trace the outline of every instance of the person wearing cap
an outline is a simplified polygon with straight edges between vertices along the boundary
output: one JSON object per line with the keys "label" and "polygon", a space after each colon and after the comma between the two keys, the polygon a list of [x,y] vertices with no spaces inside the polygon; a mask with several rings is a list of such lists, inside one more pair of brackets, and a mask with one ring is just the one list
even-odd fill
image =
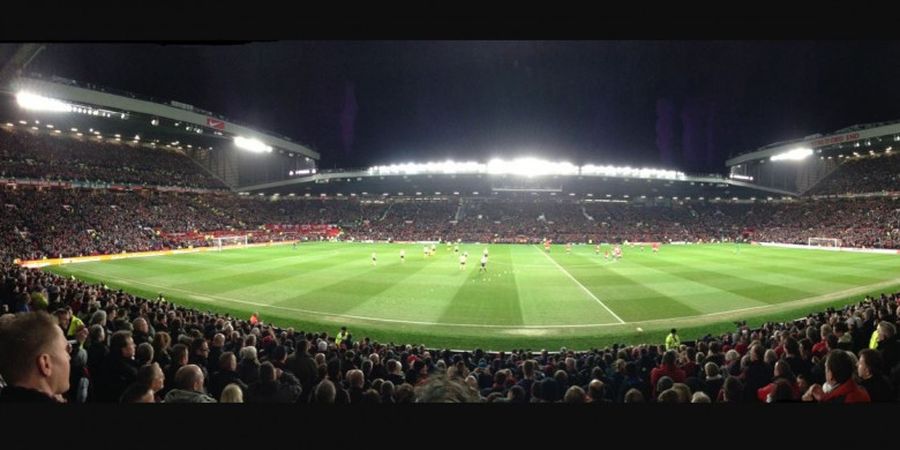
{"label": "person wearing cap", "polygon": [[478,364],[478,365],[473,374],[475,375],[478,382],[479,390],[482,390],[491,387],[493,383],[493,378],[486,360],[485,359],[481,359]]}
{"label": "person wearing cap", "polygon": [[65,335],[68,340],[72,340],[76,339],[76,335],[80,331],[85,329],[85,326],[82,320],[73,314],[71,308],[67,307],[63,307],[56,310],[54,314],[57,318],[59,324]]}

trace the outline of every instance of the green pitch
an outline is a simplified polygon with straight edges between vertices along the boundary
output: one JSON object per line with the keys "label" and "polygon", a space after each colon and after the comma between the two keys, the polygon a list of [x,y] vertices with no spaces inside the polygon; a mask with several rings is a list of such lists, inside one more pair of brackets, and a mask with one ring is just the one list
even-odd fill
{"label": "green pitch", "polygon": [[[422,244],[303,243],[295,250],[290,245],[228,250],[198,254],[140,258],[54,267],[48,270],[154,298],[161,292],[169,301],[210,311],[228,312],[244,319],[257,310],[263,321],[298,330],[335,333],[346,324],[357,340],[367,336],[378,342],[410,343],[442,348],[495,350],[557,348],[586,349],[616,343],[660,343],[670,327],[677,327],[683,340],[734,329],[733,320],[748,320],[751,325],[770,320],[794,319],[830,306],[858,301],[865,295],[900,289],[900,255],[882,255],[742,246],[739,253],[734,245],[668,245],[655,255],[650,248],[623,247],[624,258],[614,262],[594,253],[594,246],[575,246],[569,255],[562,246],[554,246],[548,255],[540,246],[462,244],[459,251],[469,251],[468,265],[461,271],[457,255],[440,244],[435,256],[424,257]],[[484,247],[489,247],[488,272],[479,272],[479,261]],[[377,265],[372,265],[371,252],[377,252]],[[399,251],[406,251],[406,261],[401,263]]]}

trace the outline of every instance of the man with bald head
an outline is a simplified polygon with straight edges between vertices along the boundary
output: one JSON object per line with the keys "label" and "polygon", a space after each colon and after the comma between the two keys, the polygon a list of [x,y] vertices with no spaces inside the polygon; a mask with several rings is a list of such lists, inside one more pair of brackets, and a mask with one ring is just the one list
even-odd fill
{"label": "man with bald head", "polygon": [[175,388],[168,393],[165,398],[165,403],[214,403],[217,401],[206,394],[204,387],[204,377],[203,372],[200,367],[194,364],[188,364],[178,369],[175,376]]}
{"label": "man with bald head", "polygon": [[0,403],[25,402],[51,403],[64,401],[62,395],[69,390],[70,360],[69,345],[57,321],[46,312],[28,312],[0,317],[0,374],[8,385],[0,393]]}

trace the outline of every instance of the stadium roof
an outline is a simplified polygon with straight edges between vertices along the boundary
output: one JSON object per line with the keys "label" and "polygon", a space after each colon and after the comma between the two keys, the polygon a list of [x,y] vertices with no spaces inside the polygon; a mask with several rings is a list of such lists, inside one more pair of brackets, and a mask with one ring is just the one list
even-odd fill
{"label": "stadium roof", "polygon": [[331,171],[304,176],[296,179],[241,188],[241,192],[254,195],[335,196],[347,197],[360,196],[418,197],[441,196],[483,197],[497,195],[527,195],[605,199],[612,198],[619,200],[664,199],[712,200],[717,197],[731,199],[735,198],[742,199],[795,196],[792,192],[759,186],[715,176],[687,176],[677,179],[644,178],[603,175],[555,175],[536,177],[502,174],[373,174],[366,170],[352,171]]}
{"label": "stadium roof", "polygon": [[813,150],[835,146],[840,146],[861,141],[870,144],[872,140],[881,140],[888,139],[892,141],[900,139],[900,120],[856,125],[844,128],[823,136],[818,134],[795,140],[773,143],[756,150],[727,160],[726,165],[730,167],[747,162],[769,158],[798,149],[809,149]]}
{"label": "stadium roof", "polygon": [[[74,111],[82,114],[51,114],[67,128],[78,128],[77,123],[81,123],[82,127],[93,119],[106,120],[101,126],[108,127],[107,132],[125,135],[148,134],[185,135],[202,146],[215,147],[212,142],[222,143],[231,141],[236,137],[255,139],[275,148],[316,160],[320,157],[317,152],[282,137],[234,123],[210,112],[183,103],[172,101],[166,104],[122,91],[115,91],[90,85],[80,85],[75,81],[54,77],[49,80],[32,77],[21,77],[14,80],[2,90],[11,98],[23,92],[36,95],[47,99],[58,100],[74,106]],[[8,116],[18,110],[20,116],[24,112],[7,101],[3,106]],[[5,117],[8,121],[14,117]]]}

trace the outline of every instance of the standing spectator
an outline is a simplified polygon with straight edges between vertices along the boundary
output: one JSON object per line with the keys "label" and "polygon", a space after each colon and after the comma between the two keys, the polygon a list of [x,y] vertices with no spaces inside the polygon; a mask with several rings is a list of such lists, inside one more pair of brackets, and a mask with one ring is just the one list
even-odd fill
{"label": "standing spectator", "polygon": [[63,394],[70,389],[70,358],[67,341],[57,321],[43,311],[0,316],[0,347],[4,353],[0,361],[0,375],[8,385],[0,393],[0,403],[27,402],[51,403],[64,401]]}
{"label": "standing spectator", "polygon": [[744,400],[750,402],[758,400],[757,395],[759,389],[764,387],[772,381],[773,373],[773,368],[764,361],[765,353],[764,347],[760,344],[755,344],[750,347],[750,363],[744,371],[742,375],[744,387]]}
{"label": "standing spectator", "polygon": [[308,401],[313,392],[313,388],[316,382],[318,373],[317,364],[309,353],[309,341],[302,339],[297,343],[295,352],[287,359],[286,366],[286,370],[290,371],[297,377],[301,384],[303,392],[302,397],[304,402]]}
{"label": "standing spectator", "polygon": [[121,395],[129,385],[135,381],[138,367],[134,359],[136,349],[130,331],[116,331],[110,339],[110,352],[104,360],[101,369],[98,385],[98,400],[108,402],[118,402]]}
{"label": "standing spectator", "polygon": [[[280,369],[275,368],[271,362],[262,363],[259,371],[260,375],[258,381],[250,385],[247,391],[247,403],[295,403],[300,398],[301,392],[299,381],[288,372],[279,375]],[[285,378],[278,376],[284,374]]]}
{"label": "standing spectator", "polygon": [[878,324],[876,332],[878,333],[877,347],[883,359],[885,370],[889,372],[894,370],[900,361],[900,341],[897,340],[896,333],[896,326],[892,323],[887,321],[883,321]]}
{"label": "standing spectator", "polygon": [[248,386],[240,379],[240,375],[237,371],[237,360],[233,352],[224,352],[219,359],[219,369],[215,372],[210,381],[210,394],[215,398],[219,398],[222,394],[223,390],[229,385],[236,385],[246,392]]}
{"label": "standing spectator", "polygon": [[161,393],[165,385],[165,375],[158,363],[152,363],[141,366],[136,377],[136,384],[142,385],[151,391],[156,402],[161,402],[162,398]]}
{"label": "standing spectator", "polygon": [[165,403],[214,403],[217,401],[205,393],[204,385],[203,372],[198,366],[189,364],[178,369],[175,378],[175,384],[176,388],[168,392],[165,397]]}
{"label": "standing spectator", "polygon": [[154,336],[152,343],[154,350],[154,362],[157,362],[163,368],[168,367],[171,363],[172,359],[170,353],[171,338],[167,331],[157,331]]}

